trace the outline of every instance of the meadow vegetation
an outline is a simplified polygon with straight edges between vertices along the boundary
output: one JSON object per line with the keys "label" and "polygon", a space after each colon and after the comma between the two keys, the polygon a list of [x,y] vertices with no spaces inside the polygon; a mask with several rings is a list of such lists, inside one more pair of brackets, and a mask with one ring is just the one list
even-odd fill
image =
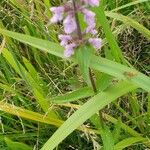
{"label": "meadow vegetation", "polygon": [[[63,54],[64,48],[60,46],[60,42],[57,36],[62,32],[63,28],[61,23],[57,24],[50,24],[50,19],[52,15],[49,9],[53,6],[58,6],[62,4],[62,0],[0,0],[0,100],[0,150],[50,150],[54,149],[61,150],[123,150],[146,150],[150,149],[150,77],[150,4],[149,0],[101,0],[99,7],[91,8],[96,14],[96,27],[98,31],[98,37],[102,37],[102,47],[99,51],[89,54],[92,48],[88,45],[81,46],[73,56],[68,59],[64,58]],[[93,80],[97,91],[93,91],[93,85],[88,83],[88,79]],[[82,16],[80,16],[81,22],[82,25]],[[90,67],[90,73],[87,71]]]}

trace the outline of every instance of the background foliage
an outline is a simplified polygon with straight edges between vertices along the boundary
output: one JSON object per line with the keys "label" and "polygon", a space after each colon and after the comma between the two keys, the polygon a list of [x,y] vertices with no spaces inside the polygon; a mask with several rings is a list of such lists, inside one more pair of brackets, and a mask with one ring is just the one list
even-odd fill
{"label": "background foliage", "polygon": [[[0,0],[0,38],[1,42],[0,51],[0,134],[0,149],[23,150],[40,149],[47,150],[56,148],[61,150],[72,149],[86,150],[97,149],[111,150],[112,149],[119,150],[123,149],[144,150],[150,148],[149,138],[150,128],[150,97],[148,93],[150,92],[150,81],[149,77],[150,69],[150,15],[150,5],[148,0],[125,0],[127,1],[118,0],[114,1],[110,0],[101,1],[101,6],[95,9],[97,21],[97,28],[99,31],[99,35],[103,40],[103,47],[100,51],[91,56],[91,61],[88,63],[92,70],[98,92],[94,93],[91,87],[87,86],[82,76],[82,72],[78,65],[75,56],[69,60],[63,59],[63,48],[60,47],[57,35],[62,29],[62,25],[50,25],[49,20],[51,16],[49,9],[52,6],[56,6],[60,4],[61,0],[52,1],[46,0]],[[85,54],[80,59],[86,59]]]}

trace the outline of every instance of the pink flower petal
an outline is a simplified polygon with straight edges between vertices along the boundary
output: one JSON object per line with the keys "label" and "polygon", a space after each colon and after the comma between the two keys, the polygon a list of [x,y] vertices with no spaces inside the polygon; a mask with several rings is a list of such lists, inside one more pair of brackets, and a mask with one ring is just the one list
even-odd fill
{"label": "pink flower petal", "polygon": [[66,46],[71,39],[72,41],[72,37],[69,35],[60,35],[57,37],[61,40],[61,44],[60,42],[61,46]]}
{"label": "pink flower petal", "polygon": [[64,7],[52,7],[49,9],[53,12],[53,16],[50,21],[52,22],[50,23],[56,23],[62,20],[63,19]]}
{"label": "pink flower petal", "polygon": [[93,13],[93,12],[86,9],[83,9],[82,11],[84,14],[84,20],[88,25],[95,24],[95,13]]}
{"label": "pink flower petal", "polygon": [[95,49],[100,49],[101,48],[102,40],[99,38],[91,38],[88,40],[90,44],[92,44]]}
{"label": "pink flower petal", "polygon": [[61,15],[54,14],[50,21],[52,23],[56,23],[62,20],[63,18],[63,16]]}
{"label": "pink flower petal", "polygon": [[99,6],[99,0],[82,0],[84,3],[89,5],[93,7],[95,6]]}
{"label": "pink flower petal", "polygon": [[65,19],[63,23],[64,27],[64,29],[65,33],[69,34],[73,32],[77,29],[77,27],[74,17],[71,16],[73,15],[68,15]]}
{"label": "pink flower petal", "polygon": [[67,58],[74,54],[74,49],[76,46],[76,44],[75,43],[71,43],[71,44],[65,46],[64,56]]}
{"label": "pink flower petal", "polygon": [[59,14],[64,12],[64,7],[60,6],[61,7],[52,7],[51,6],[50,11],[54,13]]}

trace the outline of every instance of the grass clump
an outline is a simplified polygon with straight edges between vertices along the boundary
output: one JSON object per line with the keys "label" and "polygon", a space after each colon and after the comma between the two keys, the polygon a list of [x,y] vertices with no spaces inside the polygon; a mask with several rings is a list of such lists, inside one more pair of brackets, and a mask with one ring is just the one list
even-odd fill
{"label": "grass clump", "polygon": [[[60,45],[57,36],[63,29],[62,24],[50,24],[49,21],[52,15],[49,10],[50,7],[62,5],[62,1],[34,0],[36,1],[20,0],[2,0],[0,3],[0,39],[1,43],[0,50],[0,127],[1,131],[0,138],[0,149],[23,150],[40,149],[45,150],[58,149],[62,150],[71,149],[87,150],[98,149],[110,150],[131,149],[144,150],[150,148],[149,138],[150,120],[150,97],[148,93],[150,92],[150,80],[149,76],[150,68],[150,55],[149,51],[150,47],[150,33],[149,28],[150,24],[149,11],[150,6],[147,0],[127,1],[116,1],[106,0],[101,2],[101,6],[93,9],[96,14],[98,34],[103,40],[103,45],[101,50],[91,55],[91,60],[89,64],[94,82],[97,89],[96,94],[91,87],[87,84],[82,75],[83,70],[78,66],[75,56],[68,60],[63,58],[63,49]],[[85,55],[81,59],[86,60]],[[87,50],[91,49],[88,46]]]}

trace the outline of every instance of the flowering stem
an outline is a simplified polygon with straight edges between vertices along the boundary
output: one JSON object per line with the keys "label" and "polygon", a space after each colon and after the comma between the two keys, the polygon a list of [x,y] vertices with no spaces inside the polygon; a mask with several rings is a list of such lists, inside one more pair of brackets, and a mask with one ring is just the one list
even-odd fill
{"label": "flowering stem", "polygon": [[93,90],[95,94],[97,93],[97,89],[96,86],[92,73],[91,68],[89,68],[89,74],[92,86]]}
{"label": "flowering stem", "polygon": [[100,126],[101,130],[104,129],[104,121],[103,117],[102,112],[103,111],[99,110],[99,116]]}
{"label": "flowering stem", "polygon": [[[92,73],[91,68],[89,68],[89,74],[92,86],[94,93],[97,94],[97,90],[96,86]],[[104,127],[104,125],[103,118],[101,110],[99,110],[99,114],[100,128],[103,129]]]}
{"label": "flowering stem", "polygon": [[77,32],[79,40],[82,40],[82,34],[80,26],[79,21],[77,10],[76,4],[75,0],[72,0],[73,4],[74,12],[76,22],[77,28]]}

